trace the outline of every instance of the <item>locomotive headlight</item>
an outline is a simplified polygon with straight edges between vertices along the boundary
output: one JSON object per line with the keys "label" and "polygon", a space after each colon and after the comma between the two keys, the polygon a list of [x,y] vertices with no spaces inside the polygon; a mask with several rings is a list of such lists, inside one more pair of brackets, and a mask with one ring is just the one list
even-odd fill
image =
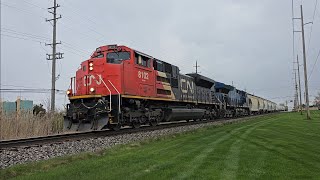
{"label": "locomotive headlight", "polygon": [[89,66],[92,67],[93,65],[92,61],[91,63],[90,61]]}
{"label": "locomotive headlight", "polygon": [[94,92],[96,90],[94,88],[90,88],[90,92]]}
{"label": "locomotive headlight", "polygon": [[89,66],[89,70],[92,71],[93,69],[92,65],[90,68]]}
{"label": "locomotive headlight", "polygon": [[66,94],[69,95],[71,95],[71,90],[67,90]]}

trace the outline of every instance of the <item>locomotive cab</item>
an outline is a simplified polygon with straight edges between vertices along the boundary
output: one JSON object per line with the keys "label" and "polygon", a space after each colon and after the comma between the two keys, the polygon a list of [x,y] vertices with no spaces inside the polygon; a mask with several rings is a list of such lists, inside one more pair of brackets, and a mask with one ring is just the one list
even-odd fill
{"label": "locomotive cab", "polygon": [[130,96],[151,97],[155,97],[155,78],[152,57],[143,53],[136,51],[125,46],[109,45],[105,46],[101,46],[94,51],[89,59],[81,63],[81,68],[78,69],[75,77],[71,78],[71,84],[68,93],[70,103],[67,107],[67,114],[65,118],[65,127],[76,131],[93,130],[91,129],[117,128],[120,120],[122,96]]}
{"label": "locomotive cab", "polygon": [[65,127],[72,130],[79,131],[102,129],[112,122],[117,123],[121,110],[120,105],[121,98],[120,97],[123,92],[123,75],[125,64],[129,64],[132,63],[132,50],[124,46],[109,45],[107,46],[103,46],[96,49],[88,60],[82,62],[80,67],[76,72],[76,76],[71,79],[70,89],[68,90],[68,94],[70,102],[67,107],[67,114],[65,118]]}

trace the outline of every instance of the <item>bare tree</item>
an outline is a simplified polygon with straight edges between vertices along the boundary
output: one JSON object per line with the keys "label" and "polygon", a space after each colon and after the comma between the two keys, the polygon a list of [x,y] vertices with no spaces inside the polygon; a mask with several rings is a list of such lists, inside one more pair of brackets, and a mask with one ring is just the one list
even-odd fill
{"label": "bare tree", "polygon": [[314,105],[318,106],[319,108],[320,104],[320,92],[317,93],[319,94],[315,97],[314,101]]}

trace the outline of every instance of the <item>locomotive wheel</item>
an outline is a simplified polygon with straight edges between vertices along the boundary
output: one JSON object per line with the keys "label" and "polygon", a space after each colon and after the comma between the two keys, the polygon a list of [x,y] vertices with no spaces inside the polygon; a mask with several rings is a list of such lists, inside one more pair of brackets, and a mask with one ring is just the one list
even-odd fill
{"label": "locomotive wheel", "polygon": [[90,124],[91,124],[91,129],[93,130],[97,130],[96,125],[96,121],[97,120],[93,119]]}
{"label": "locomotive wheel", "polygon": [[121,127],[121,125],[119,124],[108,124],[107,127],[112,130],[117,131],[119,131]]}
{"label": "locomotive wheel", "polygon": [[131,125],[132,127],[136,129],[141,127],[139,126],[141,125],[140,122],[134,121],[133,121]]}
{"label": "locomotive wheel", "polygon": [[157,126],[158,124],[157,120],[155,119],[151,120],[150,120],[149,124],[151,125],[149,126]]}

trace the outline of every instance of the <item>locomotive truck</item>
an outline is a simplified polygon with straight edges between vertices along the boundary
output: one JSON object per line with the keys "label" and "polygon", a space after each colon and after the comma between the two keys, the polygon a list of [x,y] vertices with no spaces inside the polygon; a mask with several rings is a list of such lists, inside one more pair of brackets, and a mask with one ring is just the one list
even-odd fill
{"label": "locomotive truck", "polygon": [[[217,82],[209,78],[196,73],[184,74],[180,73],[179,67],[162,60],[153,57],[144,53],[122,45],[105,45],[97,48],[93,53],[89,59],[82,62],[80,67],[76,72],[76,76],[71,78],[70,87],[67,92],[70,102],[67,106],[67,112],[65,116],[64,124],[65,130],[78,131],[86,131],[108,129],[118,130],[123,126],[129,126],[136,128],[147,124],[155,126],[162,122],[185,120],[205,120],[217,118],[240,116],[249,115],[253,113],[264,113],[273,111],[275,103],[256,96],[250,95],[244,91],[239,90],[232,86]],[[260,100],[265,106],[260,106]]]}

